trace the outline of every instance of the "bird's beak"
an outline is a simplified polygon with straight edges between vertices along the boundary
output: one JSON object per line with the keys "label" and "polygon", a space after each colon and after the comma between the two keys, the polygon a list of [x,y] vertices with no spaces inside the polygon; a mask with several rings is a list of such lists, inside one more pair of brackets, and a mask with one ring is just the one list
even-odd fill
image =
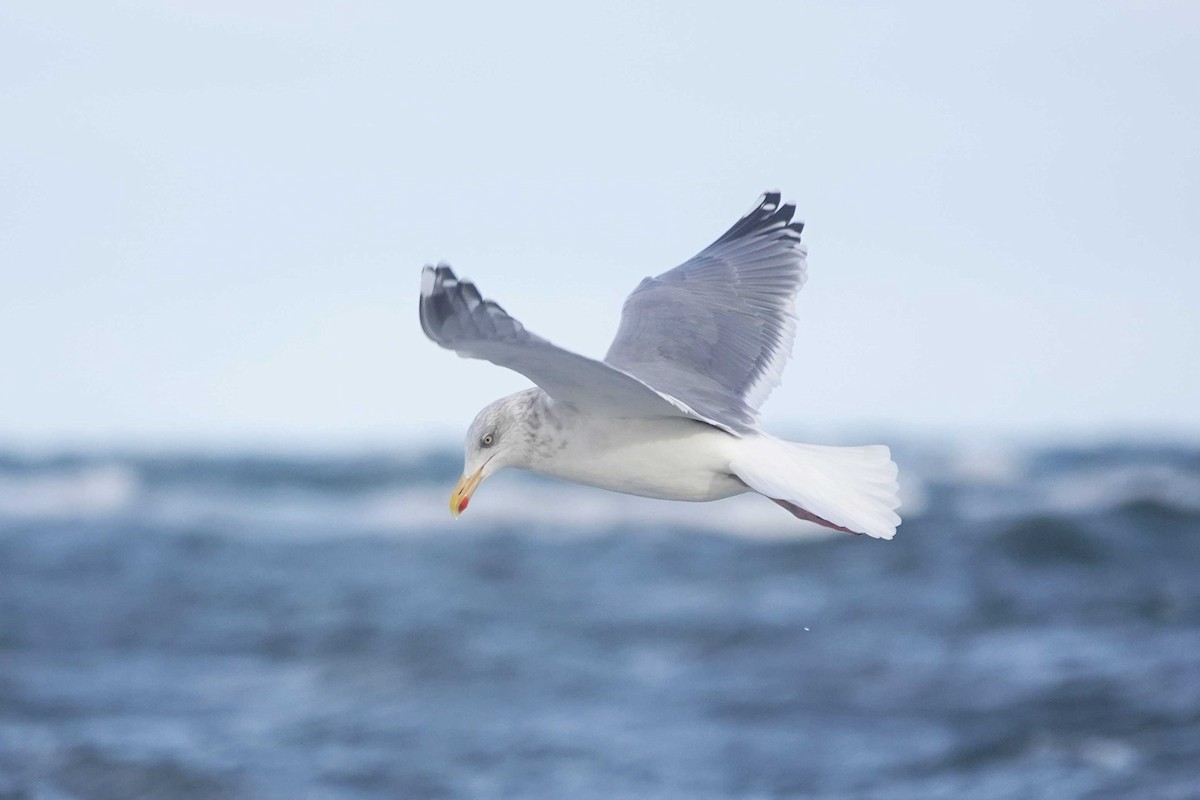
{"label": "bird's beak", "polygon": [[482,467],[470,476],[463,475],[458,482],[450,498],[450,510],[453,517],[457,518],[467,507],[472,495],[483,478]]}

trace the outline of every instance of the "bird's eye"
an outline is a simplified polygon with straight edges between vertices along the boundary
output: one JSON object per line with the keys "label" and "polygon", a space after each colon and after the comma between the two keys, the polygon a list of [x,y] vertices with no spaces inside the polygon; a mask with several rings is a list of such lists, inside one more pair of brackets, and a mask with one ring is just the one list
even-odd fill
{"label": "bird's eye", "polygon": [[489,433],[483,436],[481,440],[482,446],[487,447],[492,446],[495,440],[493,435]]}

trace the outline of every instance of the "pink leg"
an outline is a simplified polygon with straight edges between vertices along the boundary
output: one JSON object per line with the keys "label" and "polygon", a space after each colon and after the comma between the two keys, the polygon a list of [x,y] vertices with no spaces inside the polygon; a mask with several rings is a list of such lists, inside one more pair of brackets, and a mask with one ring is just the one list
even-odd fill
{"label": "pink leg", "polygon": [[796,517],[804,520],[814,522],[820,525],[839,531],[856,535],[860,535],[859,533],[833,523],[815,515],[808,511],[788,501],[779,499],[771,498],[774,502],[787,510]]}

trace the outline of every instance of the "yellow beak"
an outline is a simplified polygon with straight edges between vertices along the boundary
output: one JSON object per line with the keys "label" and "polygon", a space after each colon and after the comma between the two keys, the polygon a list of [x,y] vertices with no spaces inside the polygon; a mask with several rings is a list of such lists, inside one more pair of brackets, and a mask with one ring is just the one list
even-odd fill
{"label": "yellow beak", "polygon": [[467,507],[472,495],[482,480],[482,467],[470,476],[463,475],[458,482],[450,498],[450,510],[453,517],[457,518]]}

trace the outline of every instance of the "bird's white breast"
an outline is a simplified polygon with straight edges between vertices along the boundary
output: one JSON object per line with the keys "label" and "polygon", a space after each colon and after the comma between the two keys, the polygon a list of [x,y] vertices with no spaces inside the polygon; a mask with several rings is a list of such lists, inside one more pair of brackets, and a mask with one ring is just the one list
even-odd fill
{"label": "bird's white breast", "polygon": [[678,418],[628,419],[600,418],[562,409],[556,409],[553,431],[530,466],[533,471],[581,484],[652,498],[697,501],[721,499],[747,491],[747,487],[730,472],[730,463],[737,440],[732,435],[702,423]]}

